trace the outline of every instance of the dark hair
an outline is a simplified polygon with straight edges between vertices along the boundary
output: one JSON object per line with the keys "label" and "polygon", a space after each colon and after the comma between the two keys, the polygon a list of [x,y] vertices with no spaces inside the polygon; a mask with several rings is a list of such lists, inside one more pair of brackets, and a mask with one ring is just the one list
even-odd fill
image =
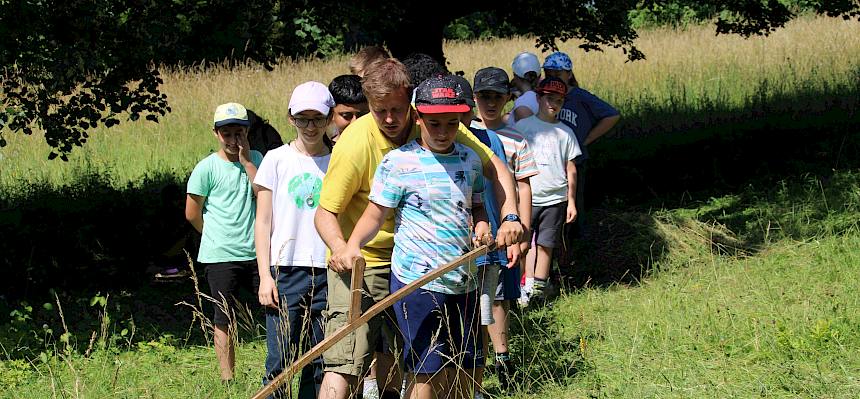
{"label": "dark hair", "polygon": [[362,90],[361,79],[358,75],[340,75],[333,79],[329,85],[328,89],[332,95],[336,104],[358,104],[368,102]]}
{"label": "dark hair", "polygon": [[264,155],[270,150],[280,147],[283,143],[281,136],[278,132],[266,119],[249,109],[247,111],[251,124],[248,133],[248,139],[251,149],[256,150]]}
{"label": "dark hair", "polygon": [[429,55],[422,53],[412,53],[405,57],[402,61],[407,70],[413,87],[417,87],[423,81],[433,76],[446,75],[450,73],[447,68]]}

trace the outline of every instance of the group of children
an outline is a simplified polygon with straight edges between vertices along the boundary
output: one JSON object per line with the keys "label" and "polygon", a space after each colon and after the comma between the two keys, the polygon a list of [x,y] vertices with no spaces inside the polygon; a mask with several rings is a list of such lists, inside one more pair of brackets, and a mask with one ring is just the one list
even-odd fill
{"label": "group of children", "polygon": [[[413,397],[480,396],[487,340],[494,344],[495,366],[504,389],[510,387],[513,368],[507,338],[512,301],[524,306],[543,298],[554,249],[559,246],[564,224],[573,224],[582,208],[582,173],[587,155],[586,147],[617,123],[619,112],[578,86],[569,57],[559,51],[548,56],[543,64],[544,80],[537,56],[528,52],[518,55],[512,64],[514,80],[502,68],[488,67],[477,71],[472,84],[460,76],[434,72],[428,79],[413,77],[414,95],[410,116],[420,128],[420,135],[399,145],[392,143],[373,172],[367,205],[351,231],[344,231],[345,247],[330,249],[337,259],[362,257],[361,247],[373,240],[391,212],[395,215],[394,246],[390,259],[390,293],[481,244],[490,242],[502,222],[518,221],[527,233],[522,241],[460,266],[398,301],[393,309],[399,341],[379,344],[403,351],[398,363],[410,374],[407,395]],[[328,85],[309,81],[294,88],[289,103],[289,119],[297,133],[295,140],[262,154],[252,149],[248,141],[249,113],[241,104],[229,103],[216,107],[213,132],[221,148],[198,163],[188,180],[186,218],[202,235],[197,261],[204,265],[215,305],[214,342],[223,381],[232,380],[235,361],[231,315],[239,286],[253,286],[266,313],[267,345],[264,384],[279,374],[297,353],[323,340],[330,321],[328,267],[342,271],[327,261],[327,247],[313,223],[333,149],[344,131],[364,114],[384,112],[378,104],[368,103],[360,78],[375,59],[388,59],[383,49],[369,48],[349,65],[355,74],[339,76]],[[454,140],[462,124],[503,162],[516,181],[517,214],[502,215],[491,185],[498,183],[484,176],[483,155]],[[317,398],[323,376],[322,357],[301,371],[298,397]],[[518,98],[509,114],[504,109],[514,95]],[[526,277],[521,285],[520,270]]]}

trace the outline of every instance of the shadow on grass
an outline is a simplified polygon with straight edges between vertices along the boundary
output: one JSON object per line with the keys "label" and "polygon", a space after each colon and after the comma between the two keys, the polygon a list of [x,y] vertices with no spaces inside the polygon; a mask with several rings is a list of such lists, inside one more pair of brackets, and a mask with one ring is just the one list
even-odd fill
{"label": "shadow on grass", "polygon": [[[199,291],[209,294],[203,269],[188,260],[195,258],[199,237],[184,219],[184,180],[167,173],[150,175],[134,185],[118,188],[112,186],[110,173],[95,170],[83,172],[75,181],[58,188],[45,185],[26,187],[13,195],[7,193],[0,201],[0,243],[0,266],[4,271],[4,278],[0,283],[0,314],[11,315],[8,323],[0,318],[0,342],[7,348],[28,348],[24,352],[40,352],[39,345],[57,338],[67,328],[79,346],[86,347],[91,334],[101,329],[101,316],[106,310],[118,338],[121,330],[134,331],[134,339],[144,341],[168,338],[194,344],[205,344],[207,337],[196,325],[192,308],[178,303],[199,304],[193,282],[188,277],[159,281],[154,274],[173,268],[188,272],[194,266],[199,278]],[[211,318],[213,303],[202,301],[203,314]],[[256,300],[256,293],[248,293],[246,301]],[[64,311],[64,321],[59,315],[57,301]]]}

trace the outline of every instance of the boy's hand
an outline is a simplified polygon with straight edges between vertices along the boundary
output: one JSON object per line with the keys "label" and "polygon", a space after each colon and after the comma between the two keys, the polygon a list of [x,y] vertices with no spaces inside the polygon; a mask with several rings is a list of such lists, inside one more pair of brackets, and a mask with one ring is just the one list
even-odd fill
{"label": "boy's hand", "polygon": [[513,244],[515,245],[508,246],[506,250],[507,250],[507,255],[508,263],[507,268],[517,267],[520,258],[522,254],[520,247],[521,244]]}
{"label": "boy's hand", "polygon": [[351,271],[354,263],[362,257],[360,250],[361,249],[356,246],[345,245],[340,249],[332,253],[332,255],[328,263],[329,268],[338,273],[342,273]]}
{"label": "boy's hand", "polygon": [[245,129],[245,133],[241,134],[237,140],[237,144],[239,148],[239,159],[240,163],[245,164],[251,162],[250,149],[250,145],[248,139],[248,129]]}
{"label": "boy's hand", "polygon": [[576,207],[574,202],[572,201],[568,201],[566,223],[571,223],[576,220],[578,214],[577,213]]}
{"label": "boy's hand", "polygon": [[259,289],[258,292],[258,296],[260,304],[266,307],[277,309],[279,304],[279,297],[277,287],[277,285],[271,276],[261,276]]}
{"label": "boy's hand", "polygon": [[490,229],[489,224],[485,221],[478,221],[474,228],[474,233],[473,242],[475,247],[478,247],[482,245],[491,243],[493,239]]}

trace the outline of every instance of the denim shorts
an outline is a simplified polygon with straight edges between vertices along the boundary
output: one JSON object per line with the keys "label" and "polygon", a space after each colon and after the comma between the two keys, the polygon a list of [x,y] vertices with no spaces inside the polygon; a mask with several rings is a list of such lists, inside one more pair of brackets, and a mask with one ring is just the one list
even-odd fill
{"label": "denim shorts", "polygon": [[[482,338],[479,329],[480,316],[478,307],[479,291],[475,290],[466,294],[447,294],[418,289],[394,304],[394,310],[400,332],[403,337],[403,358],[405,371],[417,374],[435,373],[447,367],[461,367],[465,369],[471,369],[484,366],[484,362]],[[392,274],[391,279],[391,293],[406,286]]]}

